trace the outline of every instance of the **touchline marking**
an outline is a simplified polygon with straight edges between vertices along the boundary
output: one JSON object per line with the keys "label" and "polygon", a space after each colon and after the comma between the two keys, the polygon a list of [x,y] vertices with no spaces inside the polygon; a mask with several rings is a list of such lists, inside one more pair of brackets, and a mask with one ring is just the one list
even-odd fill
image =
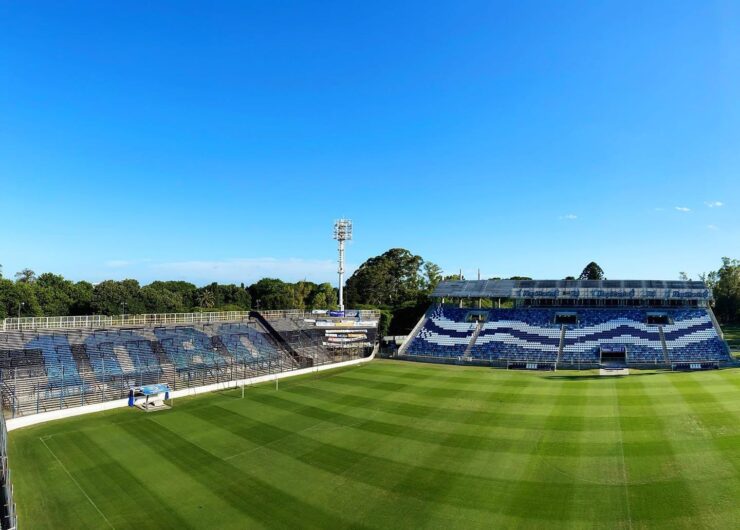
{"label": "touchline marking", "polygon": [[60,465],[65,472],[75,484],[105,521],[109,527],[115,529],[114,525],[113,525],[92,499],[86,492],[79,483],[72,475],[63,463],[51,449],[43,438],[39,437],[39,439],[55,459]]}

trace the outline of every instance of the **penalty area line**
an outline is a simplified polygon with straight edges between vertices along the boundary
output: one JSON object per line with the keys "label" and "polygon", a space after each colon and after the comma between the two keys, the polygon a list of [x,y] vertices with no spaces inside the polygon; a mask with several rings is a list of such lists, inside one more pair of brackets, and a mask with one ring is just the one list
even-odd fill
{"label": "penalty area line", "polygon": [[115,529],[114,525],[110,521],[100,509],[79,483],[72,475],[63,463],[51,449],[46,442],[44,438],[39,437],[39,439],[46,448],[54,458],[60,465],[65,472],[101,516],[105,521],[109,527]]}

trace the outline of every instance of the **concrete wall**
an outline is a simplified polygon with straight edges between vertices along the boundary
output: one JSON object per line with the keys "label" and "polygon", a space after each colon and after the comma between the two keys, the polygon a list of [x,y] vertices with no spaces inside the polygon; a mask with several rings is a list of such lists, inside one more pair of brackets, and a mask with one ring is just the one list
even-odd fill
{"label": "concrete wall", "polygon": [[[208,385],[183,389],[170,392],[170,398],[175,399],[210,392],[232,388],[237,388],[241,386],[273,381],[307,374],[366,363],[374,359],[375,355],[375,350],[370,357],[290,371],[251,378],[224,382]],[[66,418],[128,406],[128,398],[95,404],[64,409],[15,418],[6,420],[7,430],[9,431],[54,420]]]}

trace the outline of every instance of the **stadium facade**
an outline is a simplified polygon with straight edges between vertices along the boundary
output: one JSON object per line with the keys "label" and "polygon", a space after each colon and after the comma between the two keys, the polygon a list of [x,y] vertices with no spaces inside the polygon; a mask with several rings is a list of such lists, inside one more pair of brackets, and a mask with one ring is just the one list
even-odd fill
{"label": "stadium facade", "polygon": [[675,369],[699,369],[716,368],[733,362],[721,329],[711,309],[712,292],[703,282],[691,281],[605,280],[463,280],[441,282],[433,293],[434,301],[395,355],[400,358],[420,361],[476,364],[514,368],[544,369],[614,367],[663,367]]}

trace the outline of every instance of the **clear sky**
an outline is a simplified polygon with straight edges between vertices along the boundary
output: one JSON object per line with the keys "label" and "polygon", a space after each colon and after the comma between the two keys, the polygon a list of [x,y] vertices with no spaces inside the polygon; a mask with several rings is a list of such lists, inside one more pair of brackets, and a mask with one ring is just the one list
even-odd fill
{"label": "clear sky", "polygon": [[310,2],[1,2],[0,6],[0,262],[7,277],[24,267],[61,273],[72,279],[122,278],[249,282],[263,276],[335,281],[335,243],[330,239],[333,219],[343,215],[355,220],[355,240],[347,250],[352,267],[391,247],[405,247],[453,273],[460,267],[471,277],[479,266],[484,277],[519,275],[554,279],[578,273],[590,259],[600,263],[610,278],[670,279],[718,267],[722,255],[740,258],[740,4],[733,2]]}

